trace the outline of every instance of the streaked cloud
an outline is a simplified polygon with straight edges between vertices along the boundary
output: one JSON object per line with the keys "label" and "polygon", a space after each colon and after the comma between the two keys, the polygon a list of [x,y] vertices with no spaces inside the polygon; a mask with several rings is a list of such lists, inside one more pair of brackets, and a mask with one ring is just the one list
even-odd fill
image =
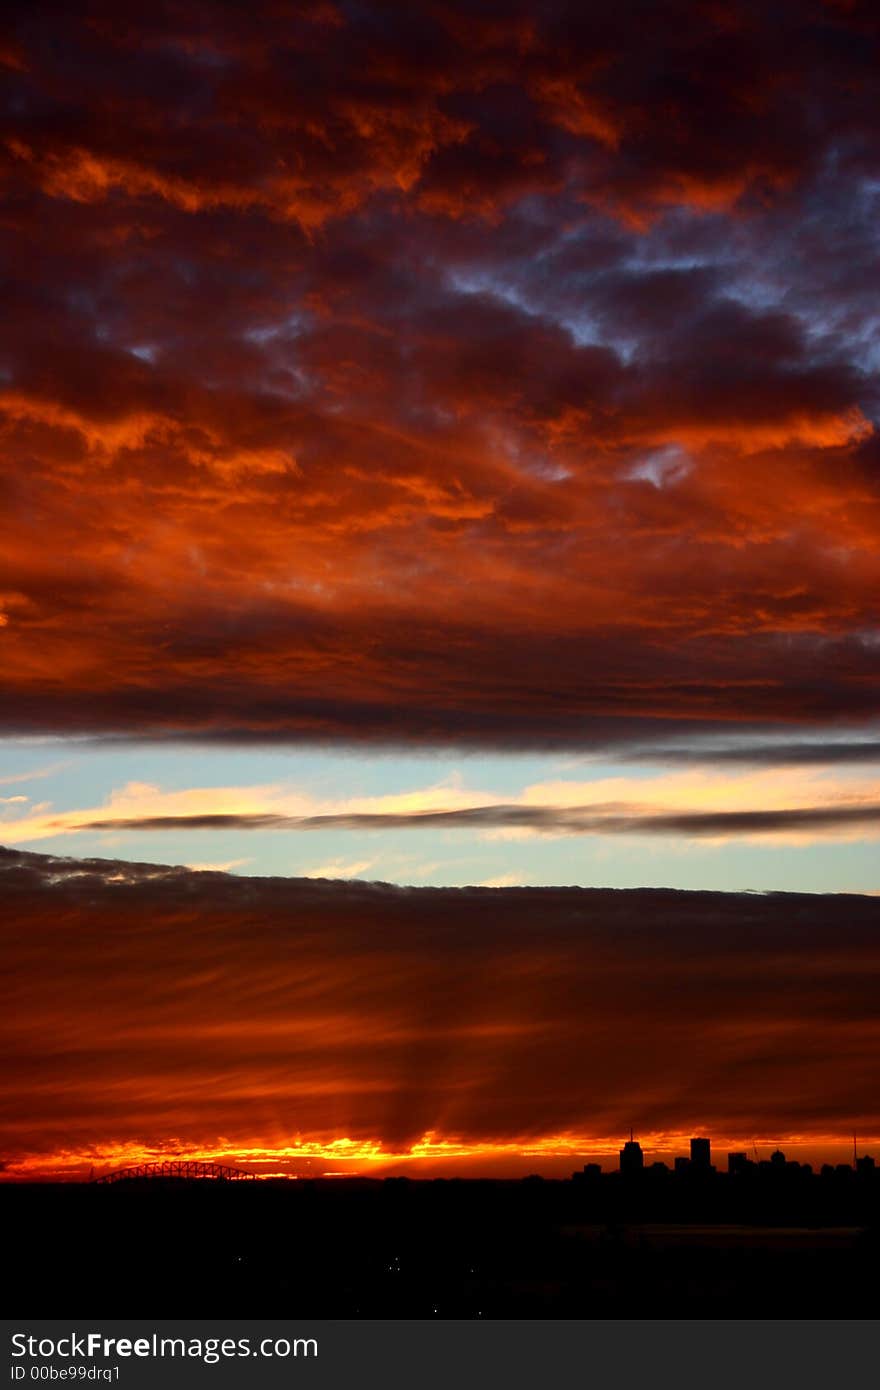
{"label": "streaked cloud", "polygon": [[270,814],[216,814],[88,821],[74,827],[59,827],[93,831],[168,830],[288,830],[469,829],[495,828],[532,830],[552,834],[658,834],[717,837],[858,829],[876,832],[880,829],[880,802],[872,803],[743,811],[646,813],[644,809],[621,803],[584,807],[498,805],[407,813],[348,813],[301,817],[289,817]]}
{"label": "streaked cloud", "polygon": [[459,1157],[464,1168],[503,1163],[505,1153],[575,1156],[635,1125],[645,1135],[711,1132],[736,1137],[795,1135],[808,1147],[836,1134],[880,1134],[875,1088],[880,906],[877,897],[516,888],[426,889],[215,874],[111,860],[79,860],[1,851],[3,953],[0,1046],[16,1063],[0,1077],[0,1143],[11,1175],[118,1161],[147,1152],[237,1152],[244,1161],[308,1172],[310,1158],[350,1157],[361,1168],[385,1154]]}
{"label": "streaked cloud", "polygon": [[184,867],[196,872],[214,872],[229,873],[252,862],[250,858],[244,857],[218,862],[201,862],[187,863]]}
{"label": "streaked cloud", "polygon": [[321,879],[343,879],[347,880],[357,878],[373,867],[376,861],[372,859],[346,861],[337,858],[326,863],[300,871],[302,877]]}
{"label": "streaked cloud", "polygon": [[[267,832],[466,830],[478,836],[569,835],[638,835],[712,839],[784,837],[797,844],[824,837],[874,838],[880,826],[880,792],[876,779],[856,768],[844,776],[837,770],[784,766],[723,773],[714,768],[689,768],[646,775],[595,776],[593,780],[557,779],[525,786],[514,799],[502,801],[485,790],[471,789],[457,776],[420,789],[361,798],[322,800],[303,788],[284,784],[198,788],[168,791],[147,783],[132,782],[112,793],[104,807],[57,812],[46,802],[4,819],[1,829],[7,844],[27,843],[64,834],[93,833],[234,831]],[[318,877],[353,877],[378,863],[373,859],[337,858],[308,871]]]}

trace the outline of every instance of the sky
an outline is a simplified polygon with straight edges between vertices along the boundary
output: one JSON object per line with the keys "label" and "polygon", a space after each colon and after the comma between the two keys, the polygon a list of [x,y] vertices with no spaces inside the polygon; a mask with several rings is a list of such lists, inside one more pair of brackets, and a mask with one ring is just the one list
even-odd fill
{"label": "sky", "polygon": [[[880,741],[876,708],[880,666],[880,276],[880,19],[868,0],[572,3],[129,3],[11,4],[0,32],[0,289],[0,843],[30,864],[33,919],[55,956],[51,901],[60,859],[109,861],[147,912],[156,865],[168,893],[243,892],[309,902],[307,879],[336,880],[342,907],[361,902],[349,881],[433,890],[551,887],[865,895],[864,913],[880,912]],[[116,1111],[82,1124],[76,1158],[177,1141],[173,1107],[134,1126],[122,1090]],[[367,1114],[310,1114],[303,1142],[403,1143],[383,1108]],[[830,1094],[808,1122],[798,1105],[775,1123],[790,1140],[850,1132],[866,1105]],[[0,1137],[14,1167],[50,1151],[14,1114]],[[602,1120],[555,1114],[545,1123],[603,1144],[620,1116],[600,1106]],[[508,1114],[483,1141],[513,1161],[532,1122]],[[718,1113],[719,1131],[767,1135],[774,1126],[758,1102],[753,1117]],[[642,1117],[658,1136],[710,1120],[696,1100],[674,1118]],[[479,936],[483,897],[400,898],[458,907]],[[162,920],[138,942],[146,982],[164,948]],[[426,1131],[463,1143],[440,1099]],[[186,1140],[220,1152],[219,1115]],[[41,1026],[70,1036],[62,993]],[[85,931],[80,964],[97,968],[105,950]],[[268,1146],[254,1114],[237,1141]],[[851,948],[875,961],[877,927]],[[541,933],[532,924],[535,979],[540,981]],[[196,906],[192,941],[208,950]],[[151,1066],[140,1043],[131,1066]]]}
{"label": "sky", "polygon": [[875,899],[862,895],[685,893],[668,890],[427,888],[248,876],[5,850],[0,854],[0,888],[12,919],[0,992],[0,1044],[7,1063],[0,1078],[0,1119],[10,1178],[83,1177],[141,1161],[174,1157],[223,1158],[258,1174],[407,1173],[412,1176],[570,1174],[588,1160],[612,1167],[632,1124],[651,1161],[687,1152],[690,1133],[709,1134],[721,1169],[731,1149],[767,1158],[778,1143],[790,1157],[836,1161],[851,1157],[853,1127],[864,1145],[878,1134],[876,1075],[880,970]]}

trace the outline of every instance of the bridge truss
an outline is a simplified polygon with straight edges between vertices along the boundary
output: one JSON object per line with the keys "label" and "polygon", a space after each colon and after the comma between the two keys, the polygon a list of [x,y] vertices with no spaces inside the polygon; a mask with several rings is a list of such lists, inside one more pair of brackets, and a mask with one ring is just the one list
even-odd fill
{"label": "bridge truss", "polygon": [[213,1161],[189,1160],[170,1160],[158,1162],[149,1162],[112,1171],[93,1179],[93,1183],[106,1185],[128,1180],[163,1178],[204,1179],[223,1181],[253,1181],[257,1177],[253,1173]]}

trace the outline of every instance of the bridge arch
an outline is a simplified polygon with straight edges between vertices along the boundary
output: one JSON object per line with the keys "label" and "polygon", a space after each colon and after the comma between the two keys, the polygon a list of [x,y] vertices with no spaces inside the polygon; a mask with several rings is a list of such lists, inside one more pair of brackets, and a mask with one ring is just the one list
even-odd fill
{"label": "bridge arch", "polygon": [[128,1166],[103,1174],[91,1180],[96,1184],[108,1185],[127,1180],[162,1178],[202,1179],[225,1181],[254,1181],[256,1174],[211,1160],[164,1160]]}

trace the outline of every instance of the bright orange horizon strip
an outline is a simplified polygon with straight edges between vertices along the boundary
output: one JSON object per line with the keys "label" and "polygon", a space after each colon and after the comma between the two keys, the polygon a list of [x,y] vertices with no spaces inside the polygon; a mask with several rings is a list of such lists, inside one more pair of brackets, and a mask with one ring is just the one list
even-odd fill
{"label": "bright orange horizon strip", "polygon": [[[529,1162],[537,1159],[553,1166],[552,1177],[591,1160],[616,1159],[625,1138],[567,1133],[535,1139],[475,1143],[453,1138],[439,1138],[431,1131],[407,1149],[388,1149],[378,1140],[303,1140],[287,1146],[235,1145],[221,1139],[200,1147],[169,1143],[153,1146],[131,1143],[111,1144],[76,1150],[61,1150],[49,1155],[27,1157],[12,1164],[2,1178],[6,1181],[76,1181],[148,1162],[214,1160],[244,1167],[272,1163],[272,1171],[255,1171],[257,1178],[312,1176],[365,1176],[394,1164],[420,1169],[452,1165],[456,1176],[484,1176],[518,1176],[520,1168],[538,1172]],[[804,1162],[840,1161],[852,1152],[852,1136],[803,1133],[742,1138],[710,1134],[716,1165],[724,1167],[728,1151],[744,1151],[751,1157],[756,1149],[783,1148]],[[678,1133],[654,1132],[636,1136],[649,1162],[688,1153],[692,1131]],[[858,1137],[859,1153],[880,1147],[880,1135]],[[311,1165],[324,1162],[348,1165],[331,1171],[318,1171]],[[308,1163],[304,1173],[276,1165]]]}

